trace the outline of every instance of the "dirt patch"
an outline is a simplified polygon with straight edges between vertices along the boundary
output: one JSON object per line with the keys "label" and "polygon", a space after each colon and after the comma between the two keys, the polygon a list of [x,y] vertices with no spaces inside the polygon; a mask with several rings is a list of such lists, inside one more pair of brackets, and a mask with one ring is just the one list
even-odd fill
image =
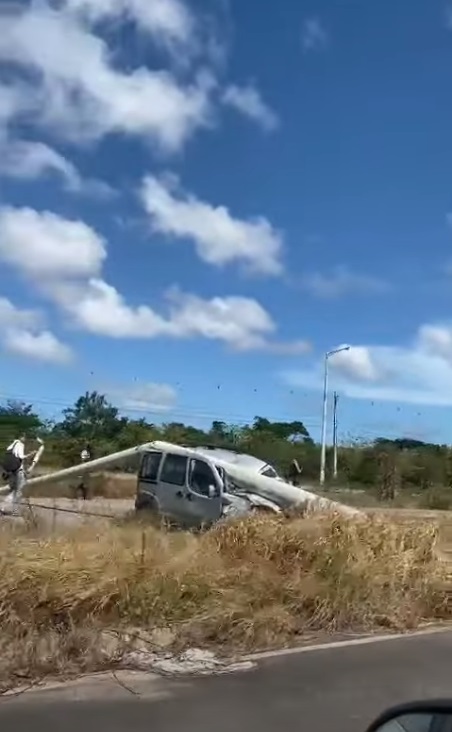
{"label": "dirt patch", "polygon": [[[115,472],[101,472],[88,475],[85,478],[88,495],[92,498],[121,499],[134,498],[136,493],[137,483],[136,474]],[[32,485],[27,488],[27,495],[31,498],[43,497],[50,498],[54,497],[61,498],[74,498],[77,492],[77,487],[81,479],[76,477],[72,479],[53,484],[45,485]]]}

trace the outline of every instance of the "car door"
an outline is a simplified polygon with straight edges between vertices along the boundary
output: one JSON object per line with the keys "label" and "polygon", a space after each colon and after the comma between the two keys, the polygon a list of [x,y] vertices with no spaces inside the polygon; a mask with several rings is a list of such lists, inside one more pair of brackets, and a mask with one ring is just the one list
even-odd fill
{"label": "car door", "polygon": [[182,525],[186,524],[187,506],[187,482],[188,460],[187,456],[181,455],[176,453],[168,452],[164,456],[160,469],[156,490],[157,499],[162,515],[171,521],[175,522]]}
{"label": "car door", "polygon": [[222,514],[222,487],[208,462],[200,458],[194,458],[189,461],[187,481],[187,524],[193,528],[199,528],[210,525],[219,520]]}

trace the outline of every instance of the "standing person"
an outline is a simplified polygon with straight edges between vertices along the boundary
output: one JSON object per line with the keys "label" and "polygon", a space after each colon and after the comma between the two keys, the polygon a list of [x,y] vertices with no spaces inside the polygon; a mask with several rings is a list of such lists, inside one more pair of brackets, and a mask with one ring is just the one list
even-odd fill
{"label": "standing person", "polygon": [[25,435],[22,435],[11,443],[8,447],[2,462],[3,471],[6,479],[8,480],[12,505],[12,514],[17,515],[26,482],[25,465],[25,461],[36,454],[36,450],[25,455]]}
{"label": "standing person", "polygon": [[300,481],[303,468],[298,463],[297,459],[293,459],[289,468],[287,477],[289,482],[294,486],[298,486]]}
{"label": "standing person", "polygon": [[[85,475],[80,475],[80,482],[77,487],[77,493],[80,492],[82,496],[83,500],[87,500],[88,496],[88,492]],[[86,443],[80,454],[80,459],[82,463],[89,462],[92,458],[92,453],[90,445]]]}

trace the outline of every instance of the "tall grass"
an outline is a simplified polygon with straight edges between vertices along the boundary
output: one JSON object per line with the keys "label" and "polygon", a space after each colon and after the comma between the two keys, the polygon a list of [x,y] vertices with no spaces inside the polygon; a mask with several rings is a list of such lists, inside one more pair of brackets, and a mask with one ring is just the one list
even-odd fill
{"label": "tall grass", "polygon": [[225,651],[258,649],[292,643],[305,632],[413,628],[422,621],[448,618],[450,611],[445,570],[436,553],[437,528],[430,525],[401,526],[377,520],[347,521],[334,517],[314,519],[259,517],[222,525],[199,537],[128,525],[105,528],[85,527],[62,536],[48,538],[0,532],[0,683],[6,686],[17,673],[29,677],[65,669],[98,668],[108,660],[99,643],[99,633],[106,628],[126,633],[133,629],[173,628],[175,649],[193,645],[214,645]]}

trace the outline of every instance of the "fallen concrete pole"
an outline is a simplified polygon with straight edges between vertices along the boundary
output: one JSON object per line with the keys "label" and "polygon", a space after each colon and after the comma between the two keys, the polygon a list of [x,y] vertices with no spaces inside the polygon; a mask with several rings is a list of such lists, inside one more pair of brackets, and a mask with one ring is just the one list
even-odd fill
{"label": "fallen concrete pole", "polygon": [[272,478],[254,474],[249,475],[249,471],[234,465],[229,466],[224,468],[239,487],[250,492],[255,493],[276,503],[283,509],[300,508],[315,512],[335,512],[349,517],[362,516],[362,511],[318,495],[305,489],[296,487],[291,484]]}
{"label": "fallen concrete pole", "polygon": [[[262,476],[250,470],[219,459],[214,460],[203,454],[203,459],[210,464],[216,475],[220,478],[217,467],[223,468],[233,481],[241,490],[259,495],[275,503],[283,509],[287,509],[299,507],[311,511],[336,512],[348,517],[354,517],[364,515],[359,510],[317,495],[313,492],[297,487],[283,481],[272,478]],[[156,441],[141,445],[68,468],[32,478],[26,484],[31,486],[55,483],[72,477],[76,477],[109,467],[147,451],[152,450],[175,453],[199,459],[200,455],[195,448],[189,448],[174,444],[160,441]]]}
{"label": "fallen concrete pole", "polygon": [[30,479],[27,483],[29,485],[38,485],[49,484],[59,482],[68,478],[76,477],[109,467],[124,461],[148,450],[153,449],[155,443],[145,443],[145,444],[134,447],[93,460],[84,462],[74,466],[35,477]]}

